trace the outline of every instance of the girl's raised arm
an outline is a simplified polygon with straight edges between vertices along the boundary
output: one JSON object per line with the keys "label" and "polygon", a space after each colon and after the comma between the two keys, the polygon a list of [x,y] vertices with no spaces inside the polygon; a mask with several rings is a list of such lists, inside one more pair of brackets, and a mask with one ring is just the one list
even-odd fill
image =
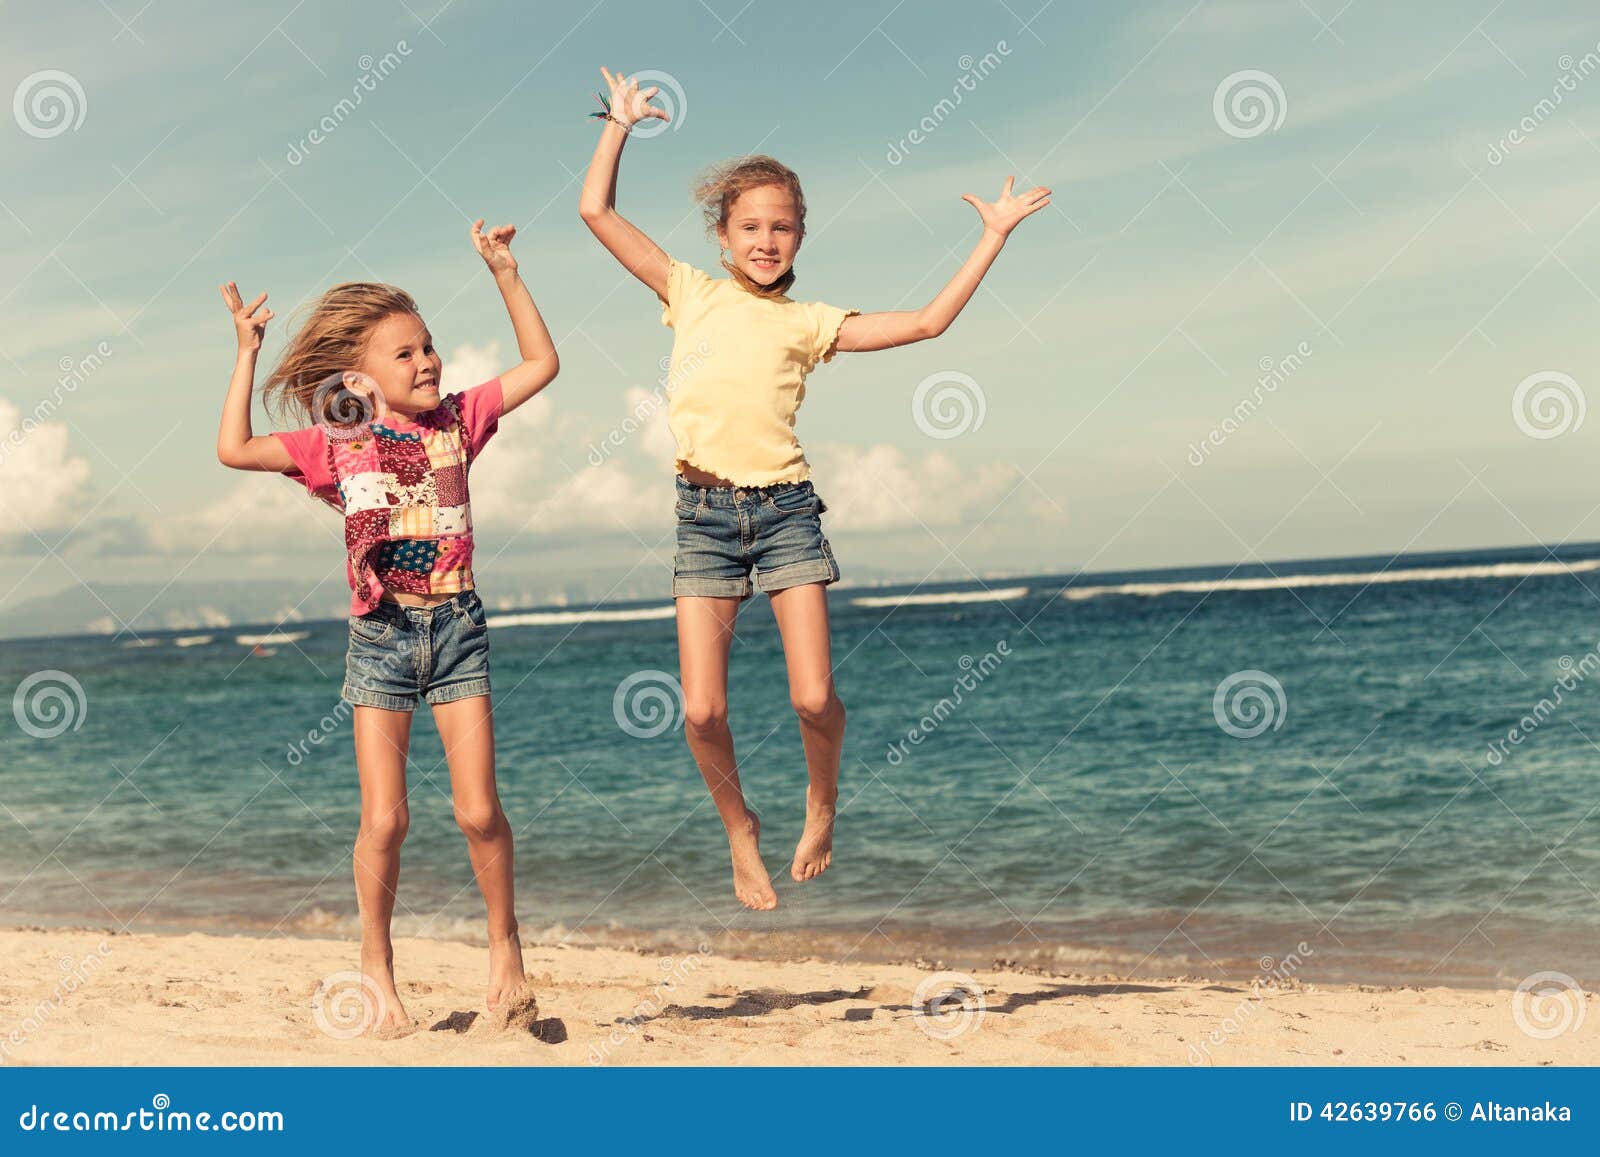
{"label": "girl's raised arm", "polygon": [[918,310],[871,313],[848,317],[839,328],[836,349],[841,352],[864,352],[907,345],[942,335],[963,309],[1000,252],[1010,231],[1024,218],[1049,204],[1050,190],[1038,186],[1019,196],[1011,195],[1015,177],[1008,177],[1000,196],[990,204],[969,193],[962,198],[978,210],[984,226],[983,235],[963,266],[930,304]]}
{"label": "girl's raised arm", "polygon": [[505,225],[483,232],[484,219],[480,218],[472,225],[472,240],[494,276],[511,320],[522,360],[520,364],[501,374],[502,413],[508,413],[539,392],[555,378],[559,370],[559,360],[549,332],[519,272],[509,244],[517,232],[514,225]]}
{"label": "girl's raised arm", "polygon": [[271,436],[252,436],[251,400],[256,362],[266,325],[275,316],[270,309],[263,309],[268,294],[264,292],[246,307],[234,282],[221,286],[221,295],[234,320],[238,345],[236,361],[223,409],[217,447],[218,460],[228,467],[244,470],[283,472],[293,469],[294,463],[280,440]]}
{"label": "girl's raised arm", "polygon": [[667,112],[647,103],[660,90],[654,86],[640,93],[636,80],[612,74],[602,66],[601,72],[612,98],[597,147],[591,161],[580,197],[580,216],[604,246],[624,267],[665,301],[670,262],[666,253],[639,229],[618,213],[615,206],[618,165],[630,126],[649,116],[669,120]]}

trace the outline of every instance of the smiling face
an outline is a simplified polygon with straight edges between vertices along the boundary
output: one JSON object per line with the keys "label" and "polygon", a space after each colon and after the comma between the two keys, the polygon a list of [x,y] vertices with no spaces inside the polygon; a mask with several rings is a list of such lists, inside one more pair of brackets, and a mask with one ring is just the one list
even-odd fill
{"label": "smiling face", "polygon": [[798,209],[789,191],[781,186],[768,184],[747,189],[731,205],[726,223],[717,229],[720,245],[730,251],[731,262],[751,280],[763,286],[772,284],[791,269],[802,235]]}
{"label": "smiling face", "polygon": [[420,317],[414,314],[398,313],[389,316],[372,329],[366,342],[359,370],[377,383],[384,405],[390,410],[409,418],[437,407],[440,400],[441,359],[433,347],[431,335]]}

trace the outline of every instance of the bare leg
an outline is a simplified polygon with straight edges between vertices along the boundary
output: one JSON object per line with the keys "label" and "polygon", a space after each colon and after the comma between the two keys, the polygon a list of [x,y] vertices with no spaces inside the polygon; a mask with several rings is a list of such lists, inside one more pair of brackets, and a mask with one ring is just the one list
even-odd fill
{"label": "bare leg", "polygon": [[728,659],[739,602],[736,598],[696,597],[683,596],[676,599],[681,679],[685,697],[685,732],[687,741],[728,834],[736,895],[749,908],[766,911],[777,907],[777,898],[759,852],[759,818],[747,807],[739,778],[732,739],[727,720],[727,681]]}
{"label": "bare leg", "polygon": [[844,706],[836,694],[832,675],[829,621],[825,585],[816,582],[774,593],[770,600],[781,635],[787,664],[791,702],[798,717],[807,764],[806,821],[791,867],[791,877],[800,883],[814,878],[830,867],[841,750],[846,719]]}
{"label": "bare leg", "polygon": [[515,911],[513,833],[501,806],[496,789],[493,720],[489,696],[477,696],[433,706],[433,714],[446,752],[456,821],[467,839],[470,860],[487,909],[490,971],[487,1006],[493,1012],[525,982]]}
{"label": "bare leg", "polygon": [[410,824],[405,781],[412,712],[354,706],[353,729],[361,798],[360,826],[353,853],[354,873],[362,928],[361,972],[376,984],[383,1000],[376,1028],[409,1027],[410,1021],[395,987],[391,927],[400,862],[400,848]]}

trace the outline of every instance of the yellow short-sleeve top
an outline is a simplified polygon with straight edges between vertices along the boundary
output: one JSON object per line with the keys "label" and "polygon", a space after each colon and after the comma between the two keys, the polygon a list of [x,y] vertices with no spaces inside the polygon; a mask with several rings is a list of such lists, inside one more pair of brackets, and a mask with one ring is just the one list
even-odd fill
{"label": "yellow short-sleeve top", "polygon": [[794,432],[795,415],[804,398],[806,377],[817,363],[831,360],[840,325],[856,311],[813,302],[796,302],[786,297],[762,298],[743,289],[730,278],[712,278],[699,269],[671,259],[662,320],[675,334],[667,381],[669,427],[676,443],[676,469],[691,465],[742,486],[763,486],[807,480],[811,470]]}

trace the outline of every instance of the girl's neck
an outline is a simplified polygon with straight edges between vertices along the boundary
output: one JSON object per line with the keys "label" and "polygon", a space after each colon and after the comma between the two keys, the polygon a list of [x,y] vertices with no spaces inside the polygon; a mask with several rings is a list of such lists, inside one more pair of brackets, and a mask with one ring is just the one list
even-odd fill
{"label": "girl's neck", "polygon": [[380,399],[372,420],[387,425],[418,425],[421,417],[433,412],[438,406],[426,410],[413,413],[405,413],[390,407]]}

